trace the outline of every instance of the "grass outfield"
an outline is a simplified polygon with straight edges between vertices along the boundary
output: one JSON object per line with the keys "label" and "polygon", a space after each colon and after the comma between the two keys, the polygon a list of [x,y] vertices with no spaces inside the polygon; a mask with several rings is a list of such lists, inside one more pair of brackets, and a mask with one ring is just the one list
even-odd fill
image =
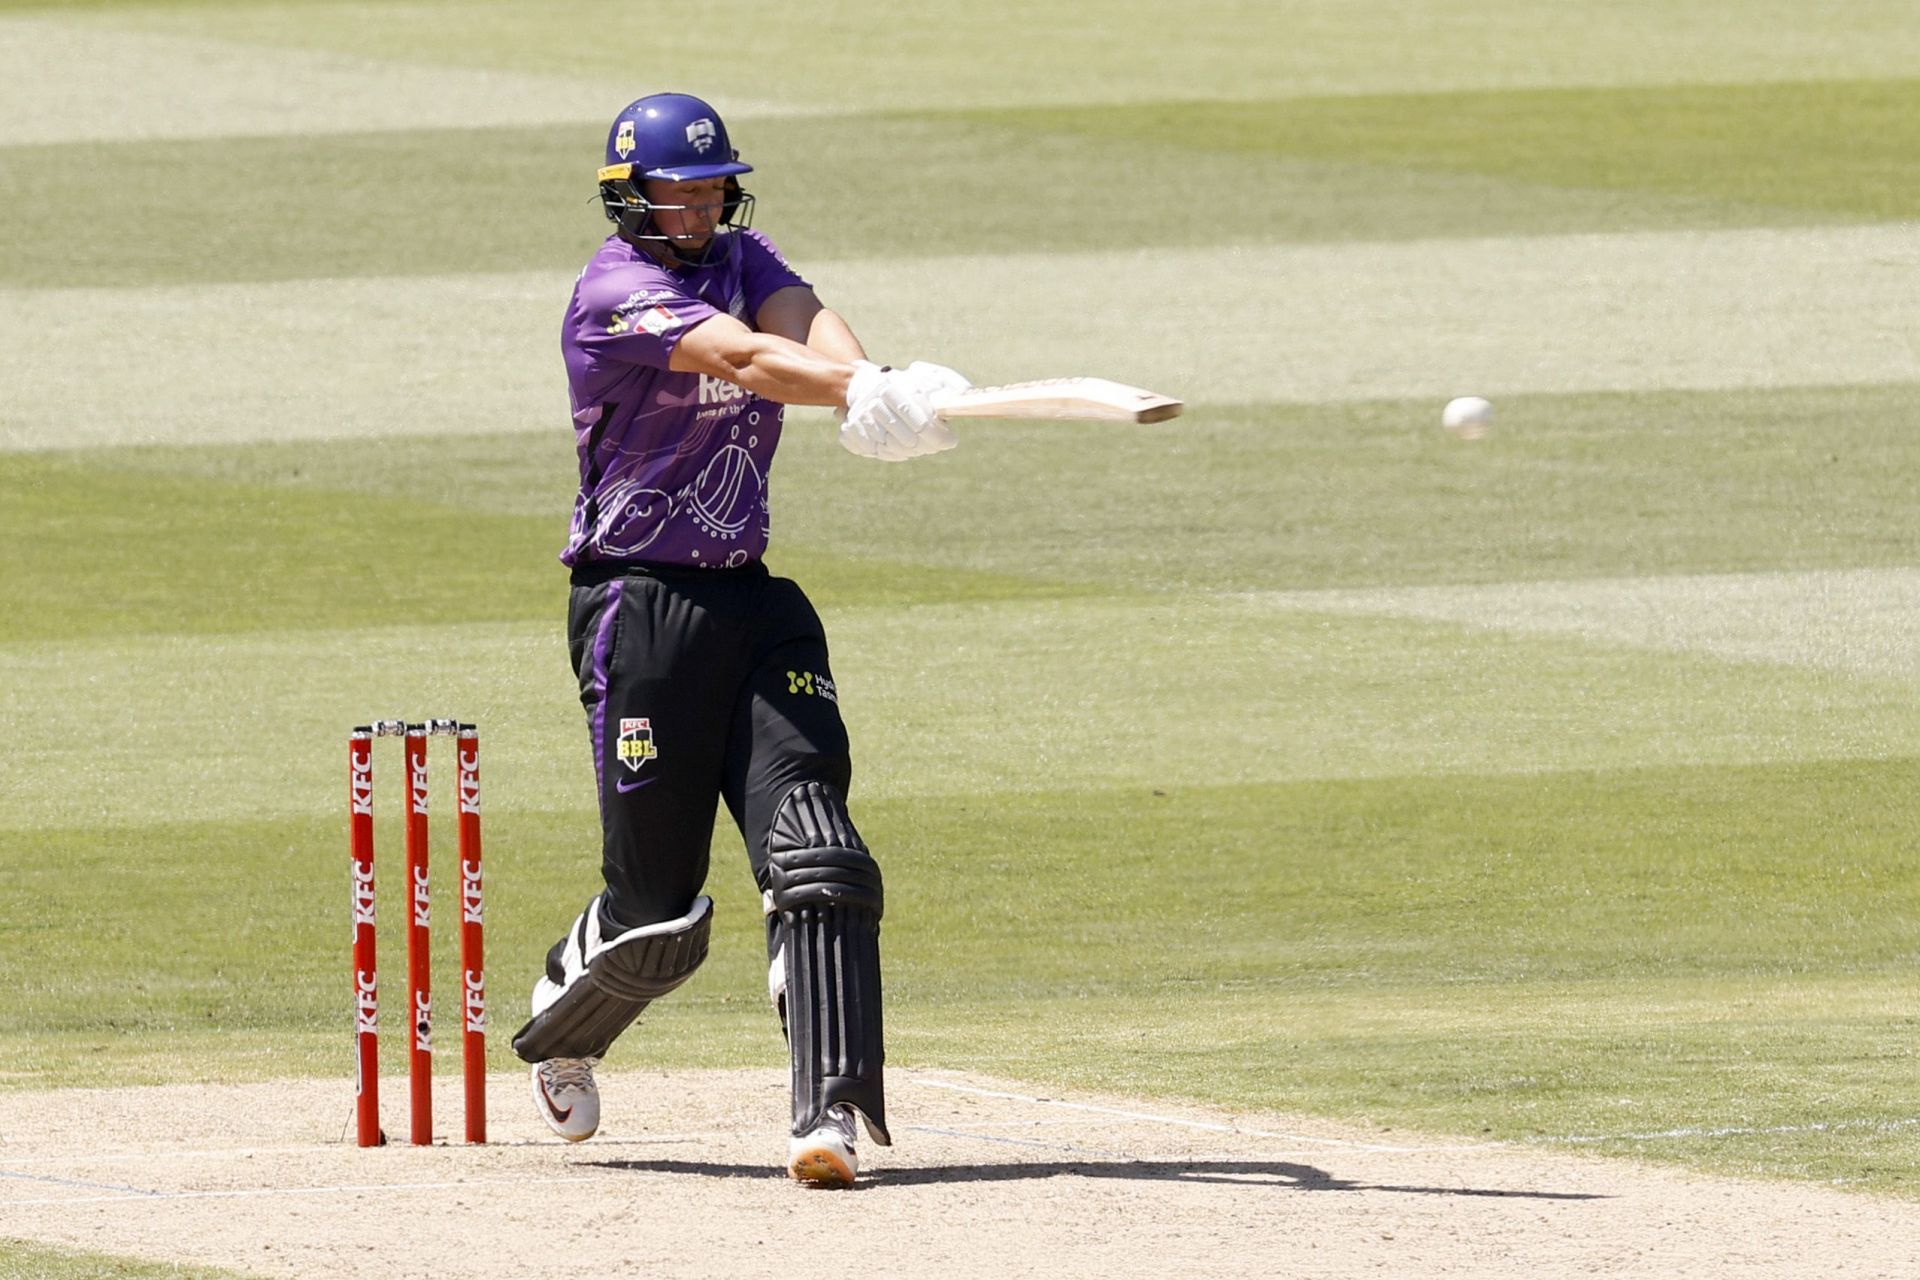
{"label": "grass outfield", "polygon": [[[1716,571],[1679,594],[1696,619],[1763,564],[1790,585],[1769,607],[1731,598],[1744,642],[1801,634],[1803,583],[1841,566],[1902,566],[1889,465],[1837,467],[1824,537],[1794,527],[1797,458],[1815,445],[1882,462],[1902,455],[1894,400],[1845,447],[1790,397],[1751,397],[1773,407],[1737,462],[1664,432],[1740,420],[1675,413],[1662,432],[1582,453],[1573,434],[1502,440],[1476,456],[1373,425],[1414,408],[1351,410],[1346,452],[1278,424],[1263,441],[1265,481],[1196,535],[1240,551],[1205,558],[1207,594],[1126,514],[1165,456],[1143,432],[1118,449],[1075,528],[968,501],[1005,447],[1023,476],[1070,468],[1072,436],[1003,427],[923,472],[846,471],[838,522],[790,510],[791,570],[818,585],[859,756],[862,825],[888,857],[894,1056],[1024,1077],[1651,1154],[1719,1167],[1902,1185],[1913,1172],[1906,1118],[1916,895],[1903,797],[1915,784],[1911,668],[1887,668],[1845,634],[1794,661],[1730,660],[1692,634],[1599,642],[1472,607],[1450,618],[1382,583],[1493,584],[1540,609],[1563,594],[1625,625],[1645,607],[1604,588],[1650,569]],[[8,767],[6,984],[18,992],[24,1084],[340,1071],[337,934],[339,729],[366,705],[398,703],[422,684],[487,721],[493,956],[533,956],[591,885],[589,783],[560,648],[551,517],[521,513],[545,500],[489,481],[534,471],[535,437],[457,440],[410,502],[413,442],[159,451],[128,456],[107,486],[71,456],[24,457],[10,535],[61,527],[60,555],[17,579],[7,708],[25,747]],[[773,1063],[778,1049],[760,1001],[753,892],[726,838],[715,862],[723,941],[701,979],[660,1009],[623,1053],[673,1065]],[[982,530],[896,564],[859,561],[829,533],[900,520],[905,485],[930,528]],[[1579,499],[1486,516],[1484,483],[1564,467],[1578,457]],[[143,592],[104,551],[128,510],[144,512],[143,562],[176,593]],[[1781,499],[1707,522],[1677,500],[1719,484]],[[831,445],[796,439],[785,462],[822,486],[841,464]],[[125,635],[70,641],[96,599],[116,599]],[[1619,421],[1612,397],[1555,405],[1565,420]],[[1650,511],[1638,539],[1589,536],[1635,504]],[[1290,537],[1265,512],[1320,510]],[[1688,1130],[1755,1130],[1707,1139],[1618,1137]],[[1538,560],[1539,546],[1578,548],[1573,564]],[[74,740],[75,722],[117,726],[100,740]],[[1364,509],[1314,498],[1373,490]],[[251,956],[297,957],[263,979]],[[327,545],[331,572],[297,549]]]}
{"label": "grass outfield", "polygon": [[[792,414],[776,473],[772,566],[806,584],[825,614],[856,757],[856,813],[888,872],[888,1020],[894,1061],[1622,1155],[1911,1196],[1920,1184],[1920,873],[1910,799],[1920,778],[1920,540],[1910,288],[1915,35],[1905,5],[1852,5],[1845,20],[1776,0],[1689,6],[1330,2],[1232,12],[1169,43],[1143,5],[1117,4],[1070,64],[1011,40],[991,5],[944,17],[878,76],[847,11],[779,10],[780,65],[744,81],[688,36],[679,81],[727,101],[771,231],[882,355],[947,357],[986,377],[1088,370],[1169,382],[1193,407],[1166,429],[980,424],[955,453],[901,468],[846,457],[819,413]],[[78,49],[159,86],[153,140],[99,165],[96,116],[0,112],[0,182],[25,196],[0,228],[0,334],[28,391],[0,406],[0,577],[0,701],[13,749],[0,759],[0,1088],[317,1075],[349,1081],[342,731],[369,714],[448,708],[483,723],[496,1067],[538,957],[595,885],[591,772],[564,652],[559,549],[574,476],[552,332],[569,277],[604,227],[586,201],[605,118],[642,85],[616,66],[594,5],[384,4],[109,5],[0,7],[0,30],[39,41],[0,102],[62,101]],[[705,971],[621,1043],[616,1063],[778,1064],[745,862],[726,831],[716,845],[717,946]],[[0,1251],[0,1275],[212,1275],[30,1253]],[[1433,425],[1453,390],[1495,394],[1495,434],[1466,446]],[[260,96],[353,83],[352,110],[310,129]],[[1063,1],[1020,7],[1030,33],[1081,21]],[[193,60],[218,47],[254,69],[196,83]],[[603,77],[605,105],[575,108],[583,64]],[[141,231],[115,232],[130,191]]]}
{"label": "grass outfield", "polygon": [[221,1268],[161,1262],[143,1262],[97,1253],[80,1253],[13,1242],[0,1242],[0,1280],[244,1280],[243,1273]]}

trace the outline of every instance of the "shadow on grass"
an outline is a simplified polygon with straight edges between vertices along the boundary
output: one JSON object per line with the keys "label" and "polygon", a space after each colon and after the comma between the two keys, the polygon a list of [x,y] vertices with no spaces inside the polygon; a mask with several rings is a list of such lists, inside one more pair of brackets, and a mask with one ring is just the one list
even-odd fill
{"label": "shadow on grass", "polygon": [[[1338,1178],[1314,1166],[1270,1161],[1086,1161],[1005,1163],[874,1169],[861,1175],[855,1189],[1035,1180],[1067,1176],[1125,1180],[1159,1181],[1266,1187],[1292,1191],[1382,1192],[1403,1194],[1572,1201],[1611,1199],[1606,1195],[1522,1189],[1411,1186],[1367,1183]],[[785,1179],[785,1171],[777,1166],[728,1164],[679,1160],[618,1160],[589,1162],[594,1167],[622,1171],[730,1179]]]}

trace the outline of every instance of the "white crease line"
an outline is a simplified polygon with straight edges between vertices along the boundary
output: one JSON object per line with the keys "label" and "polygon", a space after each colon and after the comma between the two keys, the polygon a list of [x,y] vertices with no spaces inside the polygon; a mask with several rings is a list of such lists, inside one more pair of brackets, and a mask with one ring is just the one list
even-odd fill
{"label": "white crease line", "polygon": [[[35,1206],[59,1206],[122,1202],[151,1202],[205,1199],[237,1199],[257,1197],[381,1193],[397,1191],[438,1190],[488,1186],[513,1186],[577,1184],[592,1173],[565,1177],[525,1178],[483,1178],[422,1182],[351,1184],[277,1188],[249,1188],[215,1191],[154,1191],[120,1195],[0,1201],[0,1212],[16,1207]],[[627,1170],[625,1174],[646,1172]]]}
{"label": "white crease line", "polygon": [[[343,1154],[362,1150],[348,1141],[333,1143],[247,1147],[90,1150],[83,1154],[9,1156],[0,1145],[0,1165],[9,1168],[34,1165],[79,1165],[169,1159],[220,1158],[338,1153]],[[385,1145],[395,1152],[480,1152],[491,1149],[550,1148],[569,1151],[573,1145],[554,1138],[492,1140],[482,1145],[439,1141],[431,1147],[416,1147],[404,1141],[391,1140]],[[594,1143],[595,1149],[611,1146],[637,1147],[707,1141],[719,1136],[713,1133],[657,1134],[623,1139],[597,1135]]]}
{"label": "white crease line", "polygon": [[1479,1150],[1507,1144],[1482,1144],[1435,1146],[1400,1146],[1364,1143],[1350,1140],[1323,1138],[1184,1119],[1168,1116],[983,1089],[954,1083],[928,1080],[913,1080],[914,1084],[989,1098],[1022,1102],[1034,1105],[1056,1107],[1126,1119],[1236,1135],[1372,1152],[1402,1154]]}
{"label": "white crease line", "polygon": [[81,1180],[23,1173],[0,1169],[0,1179],[26,1181],[98,1191],[109,1191],[144,1197],[155,1193],[138,1188]]}

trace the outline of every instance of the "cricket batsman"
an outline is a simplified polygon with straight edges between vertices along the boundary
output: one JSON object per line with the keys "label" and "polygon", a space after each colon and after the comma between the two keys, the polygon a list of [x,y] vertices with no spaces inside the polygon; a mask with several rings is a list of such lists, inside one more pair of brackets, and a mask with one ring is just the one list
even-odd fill
{"label": "cricket batsman", "polygon": [[767,919],[770,993],[790,1046],[793,1113],[788,1170],[802,1182],[849,1187],[857,1176],[856,1112],[875,1143],[887,1146],[878,934],[883,907],[882,873],[849,814],[850,755],[821,621],[799,586],[766,571],[768,476],[788,403],[836,407],[841,444],[859,456],[893,462],[951,449],[958,441],[934,411],[931,396],[970,385],[952,369],[920,362],[898,370],[871,363],[851,330],[751,223],[754,201],[739,181],[747,173],[717,111],[696,97],[666,92],[637,99],[613,120],[599,177],[600,200],[615,229],[583,269],[561,330],[581,481],[562,561],[571,569],[568,640],[591,740],[601,814],[603,887],[549,952],[514,1050],[531,1065],[533,1099],[547,1125],[571,1142],[592,1136],[600,1114],[593,1067],[647,1006],[689,980],[707,955],[713,901],[702,894],[718,798],[741,831]]}

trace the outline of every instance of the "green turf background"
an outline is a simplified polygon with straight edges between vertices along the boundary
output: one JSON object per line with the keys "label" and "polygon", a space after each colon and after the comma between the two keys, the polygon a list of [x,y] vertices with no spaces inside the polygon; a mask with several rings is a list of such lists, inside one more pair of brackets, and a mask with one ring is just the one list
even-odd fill
{"label": "green turf background", "polygon": [[143,1262],[96,1253],[79,1253],[14,1242],[0,1242],[0,1280],[240,1280],[241,1272],[184,1264]]}
{"label": "green turf background", "polygon": [[[1195,357],[1189,415],[1167,430],[982,423],[954,453],[903,469],[855,464],[818,415],[794,415],[776,476],[772,565],[807,584],[826,616],[857,759],[857,816],[888,871],[888,1019],[895,1062],[1623,1155],[1912,1196],[1920,1174],[1920,858],[1916,858],[1915,383],[1770,386],[1767,369],[1728,366],[1723,389],[1538,387],[1502,397],[1495,435],[1469,448],[1438,433],[1427,400],[1243,401],[1206,390],[1269,352],[1221,348]],[[348,1080],[342,729],[397,706],[459,709],[486,727],[491,971],[500,1031],[547,943],[593,889],[595,816],[561,633],[560,541],[575,474],[564,420],[501,433],[148,446],[132,405],[124,444],[0,455],[0,705],[13,740],[0,774],[0,1087],[327,1075]],[[1148,3],[945,7],[879,57],[863,5],[711,6],[781,50],[747,80],[694,32],[657,33],[682,82],[770,105],[735,120],[768,228],[801,266],[1141,250],[1184,255],[1199,290],[1316,306],[1236,267],[1237,245],[1427,246],[1468,239],[1799,228],[1784,253],[1819,255],[1826,230],[1914,218],[1920,46],[1908,5],[1748,3],[1202,3],[1172,37]],[[118,298],[160,306],[188,326],[232,286],[375,280],[396,298],[474,272],[571,273],[605,229],[586,201],[601,119],[423,127],[398,113],[380,130],[164,138],[124,148],[0,137],[0,301],[84,298],[101,311],[104,358],[140,345],[112,328]],[[485,69],[640,92],[602,5],[0,4],[0,19],[92,35],[227,41],[267,59],[315,50],[379,59],[388,76]],[[620,1045],[617,1065],[777,1065],[745,862],[723,830],[714,861],[719,934],[710,966]],[[1032,329],[1076,322],[1066,298],[1058,316],[952,316],[1016,369]],[[0,1275],[205,1275],[19,1250],[0,1253]],[[432,368],[416,342],[338,374],[376,388]],[[545,345],[501,364],[501,380],[559,377]],[[49,429],[64,405],[14,399],[0,416]],[[219,391],[158,367],[156,397]],[[326,322],[382,332],[377,308]],[[1567,607],[1591,630],[1546,625]]]}

